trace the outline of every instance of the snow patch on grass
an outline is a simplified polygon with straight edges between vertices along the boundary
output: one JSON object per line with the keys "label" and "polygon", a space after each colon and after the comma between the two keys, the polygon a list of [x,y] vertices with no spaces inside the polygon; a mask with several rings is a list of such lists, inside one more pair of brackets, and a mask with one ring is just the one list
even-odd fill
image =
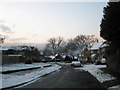
{"label": "snow patch on grass", "polygon": [[108,90],[120,90],[120,85],[116,85],[116,86],[109,87]]}
{"label": "snow patch on grass", "polygon": [[31,68],[36,67],[42,67],[46,65],[51,65],[47,63],[36,63],[30,64],[26,64],[20,63],[22,64],[12,64],[0,66],[0,72],[5,71],[17,70],[30,68],[33,67]]}

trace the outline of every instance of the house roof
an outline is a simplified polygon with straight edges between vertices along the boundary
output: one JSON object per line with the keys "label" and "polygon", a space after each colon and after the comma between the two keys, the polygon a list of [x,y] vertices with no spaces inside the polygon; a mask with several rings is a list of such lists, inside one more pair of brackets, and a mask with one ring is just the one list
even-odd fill
{"label": "house roof", "polygon": [[11,48],[0,47],[0,51],[4,51],[2,50],[6,51]]}
{"label": "house roof", "polygon": [[91,48],[91,50],[98,50],[103,43],[104,42],[97,42],[99,43],[95,43]]}
{"label": "house roof", "polygon": [[11,46],[7,47],[2,47],[1,45],[0,50],[1,51],[6,51],[10,49],[17,50],[21,50],[25,48],[17,47],[9,47]]}
{"label": "house roof", "polygon": [[105,41],[100,47],[101,48],[109,46],[108,45]]}
{"label": "house roof", "polygon": [[7,55],[10,56],[23,56],[19,54],[14,54],[16,55]]}
{"label": "house roof", "polygon": [[0,46],[0,51],[6,51],[10,49],[16,50],[12,47],[8,47]]}

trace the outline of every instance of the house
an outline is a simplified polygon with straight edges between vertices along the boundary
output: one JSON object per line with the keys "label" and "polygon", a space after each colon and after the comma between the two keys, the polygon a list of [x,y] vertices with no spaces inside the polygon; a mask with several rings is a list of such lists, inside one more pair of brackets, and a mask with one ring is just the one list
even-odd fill
{"label": "house", "polygon": [[94,63],[96,61],[102,61],[100,60],[104,57],[105,51],[105,49],[107,45],[106,42],[96,42],[96,44],[95,42],[91,48],[85,47],[84,49],[83,47],[82,54],[80,54],[79,58],[80,56],[80,61],[85,62],[83,63],[88,62],[93,62]]}
{"label": "house", "polygon": [[92,62],[97,62],[95,61],[101,62],[102,58],[103,58],[105,53],[105,49],[107,46],[108,45],[104,42],[97,42],[99,43],[95,43],[90,49],[90,54]]}
{"label": "house", "polygon": [[1,47],[0,49],[2,60],[2,65],[7,64],[12,64],[19,63],[23,63],[25,61],[22,61],[22,55],[21,54],[17,52],[18,51],[11,47]]}
{"label": "house", "polygon": [[85,47],[82,52],[82,53],[81,57],[82,55],[81,59],[83,59],[81,61],[85,63],[88,62],[90,62],[90,52],[89,48]]}
{"label": "house", "polygon": [[107,42],[103,42],[99,48],[102,54],[103,52],[104,54],[106,47],[108,47],[109,46]]}
{"label": "house", "polygon": [[100,55],[103,57],[101,58],[105,58],[105,51],[108,46],[109,46],[107,42],[103,42],[99,48]]}
{"label": "house", "polygon": [[84,57],[89,57],[90,56],[90,52],[88,48],[86,47],[83,51]]}
{"label": "house", "polygon": [[99,43],[95,43],[90,49],[90,53],[93,54],[99,54],[99,50],[100,46],[104,43],[102,42],[97,42]]}

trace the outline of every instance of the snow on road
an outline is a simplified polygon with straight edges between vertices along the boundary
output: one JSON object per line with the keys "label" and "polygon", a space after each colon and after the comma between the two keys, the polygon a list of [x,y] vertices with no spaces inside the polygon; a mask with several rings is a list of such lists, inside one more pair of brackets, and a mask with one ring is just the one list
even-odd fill
{"label": "snow on road", "polygon": [[82,66],[84,67],[76,68],[77,69],[81,69],[87,71],[97,78],[102,84],[103,82],[116,79],[116,78],[112,76],[109,74],[105,73],[98,68],[105,68],[107,66],[105,65],[99,65],[90,64],[86,65]]}
{"label": "snow on road", "polygon": [[30,73],[26,73],[22,75],[10,74],[0,74],[1,77],[2,75],[2,79],[0,79],[0,82],[3,82],[1,83],[0,84],[0,88],[4,88],[13,86],[21,84],[27,82],[31,81],[37,78],[41,77],[45,75],[53,72],[60,69],[62,67],[60,66],[55,64],[50,67],[42,68],[41,70],[37,70],[36,72],[36,70]]}

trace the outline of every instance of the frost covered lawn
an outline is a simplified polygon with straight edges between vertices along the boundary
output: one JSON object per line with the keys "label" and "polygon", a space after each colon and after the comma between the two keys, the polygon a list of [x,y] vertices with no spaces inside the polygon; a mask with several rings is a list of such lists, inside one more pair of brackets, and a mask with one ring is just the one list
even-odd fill
{"label": "frost covered lawn", "polygon": [[[61,66],[54,64],[50,67],[42,68],[36,70],[29,73],[26,73],[22,74],[18,72],[17,71],[18,74],[13,73],[9,74],[0,74],[0,88],[5,88],[17,85],[22,84],[26,82],[32,81],[47,74],[49,74],[55,71],[60,69],[61,67]],[[37,65],[36,64],[30,65],[32,66],[29,65],[25,66],[27,65],[24,66],[23,64],[24,68],[27,67],[32,67],[33,65],[33,67]],[[13,65],[14,66],[10,68],[15,69],[21,68],[18,64],[18,68],[15,64],[15,66]],[[40,64],[44,66],[46,64]],[[8,67],[4,67],[2,68],[6,68]],[[6,69],[9,70],[11,69]]]}

